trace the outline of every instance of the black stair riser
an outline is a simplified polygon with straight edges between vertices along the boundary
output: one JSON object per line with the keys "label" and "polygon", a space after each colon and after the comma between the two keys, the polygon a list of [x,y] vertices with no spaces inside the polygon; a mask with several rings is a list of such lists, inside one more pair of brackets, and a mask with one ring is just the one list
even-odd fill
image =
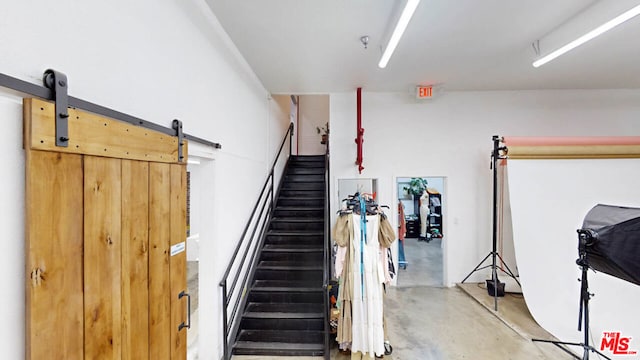
{"label": "black stair riser", "polygon": [[297,155],[292,155],[289,160],[292,161],[306,161],[310,162],[315,161],[325,161],[325,155],[323,154],[318,154],[308,155],[301,154]]}
{"label": "black stair riser", "polygon": [[325,354],[323,350],[290,349],[286,348],[270,349],[272,348],[264,349],[260,349],[244,348],[239,345],[234,347],[232,353],[235,355],[260,356],[281,357],[319,357]]}
{"label": "black stair riser", "polygon": [[315,154],[311,155],[300,154],[296,155],[291,155],[290,161],[324,161],[326,155],[322,154]]}
{"label": "black stair riser", "polygon": [[299,270],[295,271],[287,270],[268,270],[256,269],[255,280],[281,280],[304,281],[312,281],[323,278],[323,274],[322,270]]}
{"label": "black stair riser", "polygon": [[310,209],[312,210],[304,209],[297,209],[293,210],[285,209],[280,209],[276,208],[274,212],[275,217],[307,217],[322,218],[324,215],[324,209]]}
{"label": "black stair riser", "polygon": [[[324,319],[321,313],[318,319],[263,319],[243,318],[239,327],[244,330],[271,330],[275,329],[284,330],[296,330],[300,331],[302,337],[304,333],[303,330],[311,330],[320,331],[324,329]],[[300,342],[314,342],[307,340],[305,341],[297,341]],[[300,340],[304,340],[303,336]]]}
{"label": "black stair riser", "polygon": [[324,176],[325,171],[324,167],[320,168],[306,167],[291,167],[287,169],[286,175],[300,175],[304,174],[313,175],[322,175]]}
{"label": "black stair riser", "polygon": [[324,172],[325,170],[324,164],[306,163],[298,163],[296,164],[290,164],[288,171],[294,171],[298,169],[312,169],[322,171]]}
{"label": "black stair riser", "polygon": [[324,342],[324,334],[320,331],[293,331],[289,330],[269,331],[264,331],[257,329],[253,329],[249,330],[242,330],[239,334],[239,341],[249,341],[272,342],[303,343],[309,343]]}
{"label": "black stair riser", "polygon": [[322,304],[312,303],[248,303],[247,306],[247,312],[282,312],[305,313],[322,312],[324,308]]}
{"label": "black stair riser", "polygon": [[267,270],[288,271],[292,272],[299,271],[306,271],[321,270],[323,266],[322,262],[318,263],[310,263],[306,262],[296,259],[292,260],[286,260],[264,261],[260,261],[258,265],[258,270]]}
{"label": "black stair riser", "polygon": [[324,167],[325,163],[324,159],[306,159],[302,161],[298,159],[291,159],[288,164],[289,167],[308,166]]}
{"label": "black stair riser", "polygon": [[268,235],[265,241],[266,244],[281,245],[293,244],[300,245],[306,244],[311,245],[323,245],[323,236],[295,236],[273,235]]}
{"label": "black stair riser", "polygon": [[320,190],[293,190],[281,189],[280,193],[279,194],[280,197],[293,197],[314,198],[323,198],[324,196],[324,189]]}
{"label": "black stair riser", "polygon": [[286,182],[282,184],[282,189],[287,190],[311,190],[313,191],[322,190],[326,187],[325,186],[323,182]]}
{"label": "black stair riser", "polygon": [[284,181],[287,182],[324,182],[324,174],[288,174],[290,175],[285,175]]}
{"label": "black stair riser", "polygon": [[322,279],[312,279],[308,280],[296,280],[298,281],[290,280],[256,280],[253,285],[253,289],[257,291],[262,291],[266,288],[290,288],[291,291],[305,289],[313,289],[315,288],[320,289],[322,286]]}
{"label": "black stair riser", "polygon": [[305,230],[310,231],[314,231],[323,230],[324,226],[323,222],[292,222],[276,221],[272,221],[269,226],[269,230],[283,230],[300,231]]}
{"label": "black stair riser", "polygon": [[248,301],[253,302],[276,303],[323,303],[323,293],[321,288],[317,291],[311,292],[296,292],[292,291],[290,292],[268,291],[251,291],[249,294]]}
{"label": "black stair riser", "polygon": [[[324,248],[321,244],[316,245],[302,244],[292,244],[284,245],[270,244],[266,244],[263,248],[263,252],[297,252],[301,253],[322,252]],[[300,235],[299,238],[304,238],[304,235]]]}
{"label": "black stair riser", "polygon": [[310,265],[317,265],[321,266],[324,259],[324,255],[322,251],[318,252],[300,253],[302,252],[267,252],[263,251],[260,258],[261,261],[277,262],[282,261],[288,262],[295,261]]}
{"label": "black stair riser", "polygon": [[310,207],[324,207],[324,199],[318,198],[303,198],[295,197],[287,198],[283,197],[277,200],[277,206],[281,206]]}

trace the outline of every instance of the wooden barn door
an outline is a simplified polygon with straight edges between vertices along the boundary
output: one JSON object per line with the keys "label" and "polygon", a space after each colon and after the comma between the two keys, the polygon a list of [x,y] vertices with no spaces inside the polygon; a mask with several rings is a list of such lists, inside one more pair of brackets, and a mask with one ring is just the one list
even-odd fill
{"label": "wooden barn door", "polygon": [[55,147],[54,104],[27,98],[24,103],[26,166],[26,359],[186,359],[187,296],[181,295],[186,289],[186,156],[178,161],[178,138],[69,108],[69,147]]}

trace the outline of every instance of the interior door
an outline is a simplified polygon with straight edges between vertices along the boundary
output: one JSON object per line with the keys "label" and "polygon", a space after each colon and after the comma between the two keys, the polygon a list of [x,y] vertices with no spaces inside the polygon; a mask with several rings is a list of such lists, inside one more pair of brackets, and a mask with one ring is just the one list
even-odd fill
{"label": "interior door", "polygon": [[178,160],[178,139],[171,136],[69,108],[69,147],[55,147],[55,105],[41,100],[24,99],[24,117],[26,164],[26,359],[186,359],[187,302],[186,287],[186,142],[183,159]]}

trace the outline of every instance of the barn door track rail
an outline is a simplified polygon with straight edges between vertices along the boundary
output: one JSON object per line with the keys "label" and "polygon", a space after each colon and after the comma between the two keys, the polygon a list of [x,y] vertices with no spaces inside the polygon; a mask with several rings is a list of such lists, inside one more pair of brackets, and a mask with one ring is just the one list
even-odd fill
{"label": "barn door track rail", "polygon": [[179,138],[179,145],[178,149],[180,162],[183,158],[183,151],[182,138],[221,150],[221,144],[190,135],[182,132],[182,121],[174,120],[170,128],[132,116],[128,114],[68,95],[68,82],[67,77],[64,73],[51,69],[44,71],[43,80],[43,87],[0,73],[0,86],[22,93],[48,100],[55,101],[56,109],[56,146],[67,147],[69,142],[67,118],[69,117],[67,108],[72,107],[76,108],[152,130]]}

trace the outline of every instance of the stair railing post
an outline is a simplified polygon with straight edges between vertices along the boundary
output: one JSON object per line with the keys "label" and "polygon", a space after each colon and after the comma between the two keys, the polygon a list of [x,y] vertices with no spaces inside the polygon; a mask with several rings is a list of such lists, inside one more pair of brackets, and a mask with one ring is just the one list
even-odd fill
{"label": "stair railing post", "polygon": [[289,128],[289,156],[293,155],[292,154],[292,141],[294,129],[294,124],[295,123],[291,122]]}
{"label": "stair railing post", "polygon": [[270,209],[269,213],[271,218],[273,216],[272,212],[274,208],[274,169],[272,168],[270,173],[271,183],[271,187],[270,192],[271,192],[270,196],[271,200],[270,205]]}
{"label": "stair railing post", "polygon": [[323,248],[324,258],[324,271],[323,278],[324,301],[325,305],[324,310],[324,327],[325,331],[324,338],[324,360],[330,360],[329,317],[330,317],[329,313],[331,308],[328,285],[331,278],[331,248],[330,223],[330,173],[329,162],[328,143],[327,146],[327,150],[325,153],[325,169],[324,178],[325,182],[324,219],[324,235],[323,240],[324,244]]}
{"label": "stair railing post", "polygon": [[227,282],[225,278],[222,283],[222,294],[223,310],[222,314],[223,324],[223,356],[224,360],[229,360],[228,338],[229,334],[228,335],[227,312],[228,308],[227,289]]}

